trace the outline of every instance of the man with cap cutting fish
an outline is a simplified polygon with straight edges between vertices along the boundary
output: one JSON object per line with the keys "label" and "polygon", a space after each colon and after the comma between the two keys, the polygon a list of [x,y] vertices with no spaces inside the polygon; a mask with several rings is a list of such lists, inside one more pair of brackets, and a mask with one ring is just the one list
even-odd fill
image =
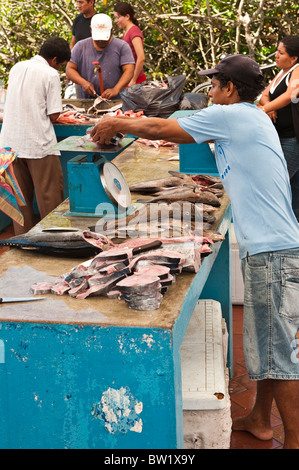
{"label": "man with cap cutting fish", "polygon": [[201,75],[213,76],[210,94],[213,104],[193,115],[175,119],[147,118],[105,117],[97,124],[92,132],[93,140],[101,144],[108,143],[113,135],[119,132],[153,140],[161,139],[184,144],[214,141],[216,163],[224,186],[231,201],[235,231],[239,246],[245,288],[244,305],[244,352],[250,379],[257,381],[257,393],[255,406],[249,415],[233,423],[233,429],[250,432],[258,438],[264,440],[271,439],[273,434],[270,423],[271,406],[274,397],[283,422],[285,434],[284,448],[299,448],[299,369],[298,346],[299,315],[298,311],[299,289],[299,226],[292,209],[290,187],[287,167],[277,133],[269,117],[253,103],[263,88],[261,71],[257,63],[246,55],[234,55],[225,58],[213,69],[200,72]]}
{"label": "man with cap cutting fish", "polygon": [[[116,38],[112,36],[112,20],[108,15],[102,14],[97,14],[92,17],[91,24],[91,29],[92,37],[78,42],[72,50],[71,58],[66,69],[67,78],[73,82],[81,86],[81,92],[82,98],[94,98],[96,94],[108,99],[115,98],[119,98],[119,94],[129,83],[133,75],[135,62],[129,45],[120,39]],[[103,83],[103,91],[100,86],[101,79]],[[98,67],[94,66],[98,63]],[[99,71],[102,76],[100,78]]]}

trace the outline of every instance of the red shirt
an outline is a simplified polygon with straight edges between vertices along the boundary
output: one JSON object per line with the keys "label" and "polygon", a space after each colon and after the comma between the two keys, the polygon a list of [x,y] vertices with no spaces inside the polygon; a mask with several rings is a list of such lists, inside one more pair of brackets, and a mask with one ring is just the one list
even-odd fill
{"label": "red shirt", "polygon": [[[134,25],[133,25],[123,37],[122,39],[129,44],[130,47],[132,51],[135,62],[136,64],[137,58],[137,57],[135,49],[132,40],[136,37],[140,37],[142,41],[143,44],[144,40],[144,37],[142,32],[138,26]],[[146,77],[142,69],[137,79],[136,83],[141,83],[144,81],[146,81]]]}

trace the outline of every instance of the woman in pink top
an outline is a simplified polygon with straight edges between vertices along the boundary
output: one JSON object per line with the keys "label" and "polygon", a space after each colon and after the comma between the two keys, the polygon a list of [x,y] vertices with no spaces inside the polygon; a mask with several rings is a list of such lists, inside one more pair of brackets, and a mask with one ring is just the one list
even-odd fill
{"label": "woman in pink top", "polygon": [[130,45],[135,61],[135,65],[134,74],[128,86],[141,83],[146,81],[146,77],[143,71],[143,66],[145,59],[143,44],[144,40],[143,34],[138,26],[138,22],[134,15],[134,11],[131,5],[125,2],[121,2],[114,7],[114,18],[119,28],[124,30],[124,34],[122,38],[125,41]]}

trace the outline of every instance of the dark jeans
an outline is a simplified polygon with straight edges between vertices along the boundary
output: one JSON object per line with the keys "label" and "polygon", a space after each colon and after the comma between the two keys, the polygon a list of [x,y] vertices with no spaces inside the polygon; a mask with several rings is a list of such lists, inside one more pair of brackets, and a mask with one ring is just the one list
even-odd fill
{"label": "dark jeans", "polygon": [[293,210],[299,223],[299,143],[295,137],[293,138],[281,138],[280,140],[281,144],[287,164],[289,174],[290,178],[290,182],[292,193],[292,204]]}

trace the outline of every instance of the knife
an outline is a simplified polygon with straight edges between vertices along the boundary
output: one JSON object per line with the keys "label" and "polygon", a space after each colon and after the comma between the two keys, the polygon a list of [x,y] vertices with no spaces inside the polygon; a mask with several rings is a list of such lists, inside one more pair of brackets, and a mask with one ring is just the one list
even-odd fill
{"label": "knife", "polygon": [[23,302],[32,301],[44,300],[44,298],[40,297],[33,298],[31,297],[24,297],[22,298],[0,298],[0,304],[3,303]]}
{"label": "knife", "polygon": [[141,245],[132,249],[132,254],[135,256],[139,254],[140,253],[145,252],[150,250],[159,248],[162,244],[162,241],[158,240],[153,240],[155,241],[145,244]]}

